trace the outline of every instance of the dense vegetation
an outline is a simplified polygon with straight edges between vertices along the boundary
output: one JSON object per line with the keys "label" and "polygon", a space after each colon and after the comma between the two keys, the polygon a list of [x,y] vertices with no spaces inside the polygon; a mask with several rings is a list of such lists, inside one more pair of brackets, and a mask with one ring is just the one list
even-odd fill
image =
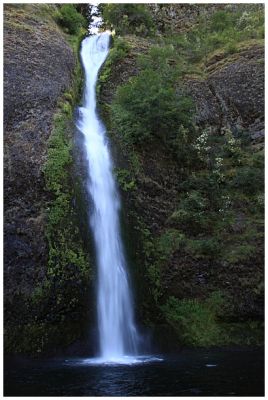
{"label": "dense vegetation", "polygon": [[106,27],[112,29],[116,28],[116,33],[123,35],[127,33],[131,33],[142,36],[147,36],[153,34],[155,30],[153,20],[151,15],[147,9],[146,5],[142,4],[115,4],[109,3],[111,4],[101,4],[99,7],[102,13],[104,21]]}
{"label": "dense vegetation", "polygon": [[63,4],[65,5],[61,5],[59,9],[55,12],[54,17],[59,25],[66,29],[66,31],[70,34],[74,35],[78,33],[82,27],[86,28],[88,23],[87,22],[86,18],[80,13],[76,10],[75,6],[71,4]]}
{"label": "dense vegetation", "polygon": [[[149,179],[143,169],[145,148],[160,149],[174,160],[178,173],[176,187],[177,193],[173,200],[173,206],[160,233],[156,236],[150,231],[145,220],[132,209],[129,214],[133,217],[142,242],[143,255],[138,262],[145,263],[151,296],[161,315],[174,327],[182,342],[195,345],[234,343],[252,343],[261,341],[261,322],[247,322],[247,337],[241,335],[243,324],[225,326],[224,322],[233,314],[233,302],[238,293],[209,286],[206,299],[194,298],[177,298],[169,295],[162,285],[162,275],[175,256],[186,259],[215,268],[220,265],[230,269],[249,264],[262,257],[263,237],[263,193],[264,165],[262,148],[252,151],[250,135],[246,129],[233,129],[224,125],[218,133],[211,126],[201,127],[195,123],[196,110],[194,102],[187,92],[187,77],[193,75],[206,78],[206,63],[218,53],[227,64],[228,57],[253,44],[262,43],[264,35],[263,25],[264,19],[263,10],[256,6],[242,6],[235,11],[226,9],[218,11],[211,15],[201,15],[192,29],[180,34],[172,32],[150,38],[147,52],[136,57],[136,67],[139,72],[118,87],[110,107],[103,107],[106,117],[108,112],[111,132],[127,158],[129,167],[115,170],[123,192],[128,191],[135,205],[139,199],[139,183]],[[140,32],[137,26],[130,23],[130,16],[135,8],[118,5],[104,7],[103,15],[105,22],[112,23],[116,32],[122,35]],[[100,82],[107,82],[112,75],[113,68],[128,55],[133,41],[126,37],[116,38],[109,57],[100,77]],[[263,274],[257,270],[255,276],[250,278],[237,276],[242,291],[247,291],[249,286],[254,286],[254,296],[263,297]],[[124,29],[120,30],[119,16],[124,19],[124,12],[129,17],[125,19]],[[187,282],[177,282],[177,285],[187,286]]]}

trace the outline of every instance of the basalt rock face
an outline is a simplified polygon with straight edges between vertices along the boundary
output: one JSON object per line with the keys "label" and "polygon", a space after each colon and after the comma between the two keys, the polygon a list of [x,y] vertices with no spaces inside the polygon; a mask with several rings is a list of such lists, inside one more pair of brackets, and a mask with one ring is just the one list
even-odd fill
{"label": "basalt rock face", "polygon": [[[204,64],[203,77],[186,75],[181,83],[192,98],[196,107],[195,122],[197,129],[201,132],[208,127],[214,136],[224,135],[225,130],[230,130],[235,138],[241,132],[247,132],[252,153],[262,150],[264,146],[264,48],[259,42],[251,43],[242,46],[233,54],[222,51],[210,56]],[[224,307],[223,314],[224,321],[234,321],[261,320],[263,316],[263,293],[262,289],[263,269],[263,241],[261,234],[254,244],[258,247],[257,255],[240,262],[228,263],[223,260],[217,261],[199,259],[179,250],[175,251],[161,268],[159,279],[165,296],[173,296],[179,299],[205,299],[216,289],[230,297],[228,307]],[[152,143],[134,146],[134,151],[139,163],[139,172],[135,174],[136,190],[122,191],[125,215],[130,231],[128,241],[132,250],[132,256],[140,277],[137,287],[137,298],[142,297],[147,301],[146,296],[149,292],[151,283],[145,275],[146,251],[138,226],[140,220],[151,233],[153,238],[158,238],[170,228],[169,217],[175,211],[180,199],[181,172],[170,152],[162,143],[156,140]],[[108,81],[101,87],[100,98],[101,103],[112,104],[117,88],[139,73],[139,65],[135,62],[138,54],[146,53],[152,45],[150,41],[131,36],[124,36],[130,46],[130,50],[127,56],[115,64]],[[110,132],[115,151],[116,165],[124,169],[132,168],[130,158],[122,137],[117,134],[115,127]],[[233,232],[242,232],[246,219],[245,210],[237,213],[232,228]],[[109,107],[103,107],[103,114],[109,126]],[[147,319],[146,305],[141,318]],[[171,5],[182,8],[187,5]],[[153,262],[149,255],[149,264]]]}
{"label": "basalt rock face", "polygon": [[150,10],[159,32],[171,31],[178,32],[182,32],[186,31],[195,24],[197,20],[200,15],[205,15],[207,16],[213,14],[217,10],[223,9],[225,5],[220,5],[212,4],[214,5],[182,4],[147,4]]}
{"label": "basalt rock face", "polygon": [[47,266],[47,246],[45,238],[45,209],[50,195],[46,192],[42,169],[46,160],[48,141],[51,133],[52,119],[59,97],[70,85],[75,62],[75,58],[73,52],[51,16],[54,5],[11,5],[5,4],[4,12],[4,189],[5,229],[4,233],[5,265],[5,298],[6,312],[5,317],[6,325],[12,320],[16,319],[16,310],[23,313],[23,296],[27,297],[44,278]]}
{"label": "basalt rock face", "polygon": [[264,65],[263,61],[264,57],[264,49],[261,45],[257,45],[247,48],[242,48],[237,54],[226,57],[223,53],[213,57],[207,61],[206,66],[207,79],[202,81],[198,80],[190,80],[186,81],[186,86],[189,92],[195,101],[197,109],[196,121],[199,126],[210,126],[216,131],[220,132],[222,128],[226,127],[230,129],[235,133],[242,129],[248,131],[252,139],[253,144],[259,144],[259,148],[263,146],[264,130]]}
{"label": "basalt rock face", "polygon": [[158,32],[162,33],[169,32],[174,32],[181,33],[185,32],[198,22],[198,18],[208,18],[215,12],[227,9],[235,12],[239,5],[235,4],[169,4],[151,3],[146,6],[150,9],[152,16],[157,28]]}

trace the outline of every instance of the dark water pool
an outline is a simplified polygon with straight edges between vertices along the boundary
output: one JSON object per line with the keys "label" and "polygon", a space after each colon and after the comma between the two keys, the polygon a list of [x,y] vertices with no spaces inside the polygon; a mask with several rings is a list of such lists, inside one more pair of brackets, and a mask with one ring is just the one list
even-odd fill
{"label": "dark water pool", "polygon": [[185,350],[173,356],[166,356],[162,355],[163,361],[157,361],[128,365],[97,365],[85,363],[83,359],[53,359],[48,360],[14,359],[5,361],[4,378],[4,396],[153,396],[264,396],[264,358],[263,351],[258,349],[244,350],[238,349],[224,350]]}

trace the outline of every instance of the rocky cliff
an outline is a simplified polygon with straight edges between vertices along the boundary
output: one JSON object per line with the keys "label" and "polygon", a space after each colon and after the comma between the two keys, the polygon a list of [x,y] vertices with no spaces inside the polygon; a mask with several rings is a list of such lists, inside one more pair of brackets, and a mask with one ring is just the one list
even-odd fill
{"label": "rocky cliff", "polygon": [[[164,350],[182,345],[207,346],[229,344],[261,344],[263,338],[263,181],[264,116],[263,5],[197,5],[169,4],[131,5],[109,4],[100,6],[106,27],[112,26],[116,31],[109,56],[100,74],[98,88],[100,110],[108,128],[116,166],[115,173],[123,199],[122,221],[126,248],[135,287],[137,313],[140,324],[150,328]],[[73,124],[75,107],[81,95],[82,73],[76,53],[84,30],[76,31],[72,21],[82,21],[72,6],[30,4],[16,5],[6,4],[4,11],[4,144],[5,189],[5,348],[7,352],[45,353],[73,346],[77,355],[83,341],[90,347],[88,331],[94,326],[94,292],[90,286],[94,273],[94,257],[87,228],[86,197],[83,188],[83,155],[79,149],[82,141]]]}
{"label": "rocky cliff", "polygon": [[[44,278],[47,258],[47,247],[44,234],[44,228],[45,208],[50,194],[46,191],[42,169],[46,161],[47,149],[47,142],[52,129],[52,118],[60,95],[70,86],[75,63],[75,58],[71,49],[59,29],[49,19],[49,11],[44,7],[41,11],[39,6],[21,7],[14,5],[5,5],[4,50],[4,85],[5,171],[5,240],[6,294],[14,295],[14,285],[18,293],[31,291],[33,286],[32,281],[38,282]],[[36,268],[37,263],[40,267]]]}
{"label": "rocky cliff", "polygon": [[[88,291],[87,283],[81,283],[81,265],[84,255],[73,212],[74,193],[72,179],[72,165],[70,155],[72,137],[74,132],[72,111],[81,85],[81,71],[78,63],[76,47],[80,37],[63,32],[56,22],[56,18],[59,14],[59,8],[54,5],[11,5],[6,4],[4,8],[4,177],[5,223],[4,238],[5,328],[5,349],[10,352],[41,352],[45,349],[59,347],[79,337],[81,324],[76,328],[77,313],[81,311],[81,303]],[[72,285],[78,297],[81,284],[84,288],[79,300],[73,298]],[[74,247],[77,255],[71,261],[69,254]],[[64,211],[59,208],[64,194]],[[59,241],[65,246],[64,253],[60,251]],[[71,316],[72,322],[62,323]],[[53,222],[57,216],[57,225]],[[73,308],[70,314],[69,304]],[[59,268],[63,269],[59,275]]]}
{"label": "rocky cliff", "polygon": [[[262,13],[261,7],[253,9],[236,6],[232,10],[221,5],[148,5],[156,25],[156,35],[140,36],[141,29],[136,27],[136,35],[126,34],[114,40],[114,47],[100,78],[100,103],[113,139],[118,167],[117,173],[124,200],[127,225],[131,227],[127,241],[136,277],[141,319],[156,328],[168,322],[176,331],[180,341],[193,344],[254,343],[261,341],[261,321],[263,317],[263,224],[259,206],[263,188],[263,166],[262,161],[264,126],[264,87],[263,40],[239,31],[244,22]],[[173,137],[164,141],[156,137],[144,142],[130,142],[129,136],[123,136],[128,129],[127,118],[132,109],[125,104],[131,103],[134,108],[139,101],[144,101],[144,115],[147,111],[146,101],[137,98],[133,101],[122,94],[139,84],[139,88],[146,84],[141,77],[146,68],[152,72],[155,67],[153,56],[163,49],[161,60],[167,56],[166,72],[177,68],[174,81],[177,91],[188,95],[194,103],[194,128],[190,128],[196,138],[188,150],[188,161],[193,156],[197,159],[182,167],[177,156],[182,153],[183,137],[178,140],[178,147],[174,147]],[[230,15],[236,15],[232,31],[237,40],[231,43],[227,32],[223,40],[225,27],[220,24],[224,21],[227,26]],[[215,321],[214,325],[207,320],[206,313]],[[252,179],[260,182],[250,189]],[[198,165],[197,157],[203,157],[203,162]],[[118,48],[125,48],[125,53],[119,52]],[[117,122],[123,126],[121,131]]]}

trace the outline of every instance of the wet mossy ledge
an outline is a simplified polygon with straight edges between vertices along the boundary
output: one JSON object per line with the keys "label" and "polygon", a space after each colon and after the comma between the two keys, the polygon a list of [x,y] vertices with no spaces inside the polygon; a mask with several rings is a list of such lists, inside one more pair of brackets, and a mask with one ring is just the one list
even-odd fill
{"label": "wet mossy ledge", "polygon": [[[173,4],[165,32],[159,31],[159,26],[146,30],[146,19],[135,21],[135,6],[119,5],[104,5],[103,15],[106,26],[115,30],[109,55],[100,72],[98,94],[100,111],[108,129],[115,160],[115,175],[122,194],[124,236],[135,281],[137,309],[140,323],[150,328],[161,347],[170,349],[185,346],[202,347],[236,345],[262,345],[264,337],[263,310],[263,176],[263,7],[246,5],[203,7],[199,15],[189,9],[187,16],[190,23],[181,33],[175,22],[184,6]],[[238,108],[231,108],[236,101],[228,91],[232,85],[239,91]],[[169,4],[153,12],[155,23],[161,25],[157,13],[169,13]],[[165,332],[170,332],[169,341],[173,343],[165,344]],[[154,5],[143,5],[145,15]],[[251,55],[257,48],[254,62]],[[120,22],[124,18],[123,30]],[[244,101],[247,92],[248,101]]]}
{"label": "wet mossy ledge", "polygon": [[[88,326],[89,322],[92,318],[93,309],[90,305],[92,301],[89,294],[92,277],[92,261],[88,249],[83,241],[80,229],[80,221],[81,213],[87,214],[85,210],[77,209],[85,207],[85,199],[81,199],[82,183],[74,164],[74,141],[75,125],[74,112],[82,97],[83,81],[83,72],[79,57],[80,45],[86,34],[85,25],[85,19],[71,4],[57,8],[48,6],[43,10],[56,34],[58,28],[54,27],[55,20],[63,31],[62,35],[72,50],[75,62],[69,87],[58,99],[52,121],[51,132],[47,142],[46,161],[41,168],[44,179],[44,188],[47,198],[44,211],[45,220],[44,229],[45,238],[47,243],[47,265],[42,267],[45,271],[43,277],[32,289],[30,294],[20,297],[23,305],[23,315],[17,318],[13,315],[15,322],[5,325],[5,350],[7,354],[17,353],[39,355],[57,352],[80,340],[87,340]],[[74,25],[73,16],[77,17]]]}

